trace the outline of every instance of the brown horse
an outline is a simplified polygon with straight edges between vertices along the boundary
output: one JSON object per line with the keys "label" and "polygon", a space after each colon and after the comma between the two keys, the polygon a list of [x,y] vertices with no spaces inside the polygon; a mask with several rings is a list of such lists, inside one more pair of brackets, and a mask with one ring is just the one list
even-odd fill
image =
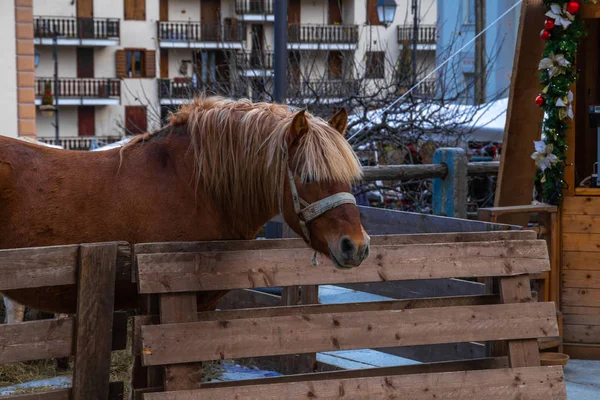
{"label": "brown horse", "polygon": [[[263,225],[282,210],[285,221],[317,251],[331,257],[339,268],[357,267],[368,254],[369,239],[360,223],[359,213],[348,194],[352,182],[360,178],[361,170],[355,154],[343,136],[348,119],[344,109],[327,122],[302,111],[294,112],[286,106],[213,97],[196,99],[173,115],[169,124],[158,131],[136,137],[123,148],[100,152],[82,152],[51,149],[13,139],[0,138],[0,249],[123,240],[132,243],[170,241],[197,241],[254,238]],[[72,286],[5,291],[4,295],[17,302],[36,309],[58,313],[74,313],[76,303],[76,288]],[[116,308],[132,308],[136,306],[136,285],[120,282],[116,289]],[[222,293],[215,293],[204,298],[207,309],[213,308]]]}

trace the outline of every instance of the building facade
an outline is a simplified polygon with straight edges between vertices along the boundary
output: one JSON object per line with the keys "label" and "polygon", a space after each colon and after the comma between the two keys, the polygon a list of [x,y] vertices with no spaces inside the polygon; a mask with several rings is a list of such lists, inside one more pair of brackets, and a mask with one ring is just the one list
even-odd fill
{"label": "building facade", "polygon": [[[11,126],[6,129],[15,136],[28,134],[52,143],[55,134],[54,118],[40,112],[39,106],[52,103],[59,108],[59,131],[61,145],[67,148],[81,149],[118,140],[124,136],[158,128],[169,111],[189,100],[194,93],[207,90],[228,96],[268,100],[273,72],[273,52],[274,0],[5,0],[0,7],[3,30],[10,30],[10,35],[2,35],[0,46],[12,53],[28,50],[26,57],[36,75],[29,92],[20,92],[14,78],[20,63],[7,56],[1,62],[7,75],[0,79],[0,85],[8,95],[2,98],[4,112],[11,113]],[[412,50],[412,0],[396,0],[398,6],[394,23],[386,27],[379,23],[374,0],[288,0],[288,103],[308,104],[317,101],[330,104],[354,91],[360,91],[365,81],[394,79],[395,67],[404,54]],[[417,46],[418,71],[414,70],[419,77],[435,65],[437,6],[435,0],[419,0]],[[28,1],[31,11],[28,17],[35,49],[18,48],[19,6]],[[21,101],[35,101],[35,106],[21,109]],[[54,85],[55,63],[58,70],[58,97]],[[28,116],[31,124],[20,120]]]}
{"label": "building facade", "polygon": [[[475,44],[471,45],[459,52],[462,47],[476,36],[476,17],[475,0],[457,0],[455,1],[437,1],[438,13],[438,49],[444,49],[445,54],[438,54],[438,65],[455,53],[460,53],[441,69],[438,78],[445,81],[454,81],[462,83],[451,88],[451,90],[463,91],[462,100],[467,103],[473,103],[475,96]],[[499,20],[496,24],[491,24],[516,4],[518,0],[500,0],[496,1],[484,1],[485,7],[483,26],[490,26],[485,33],[485,101],[492,101],[500,97],[507,97],[512,71],[521,7],[517,6]],[[456,96],[455,92],[449,94],[449,98]]]}

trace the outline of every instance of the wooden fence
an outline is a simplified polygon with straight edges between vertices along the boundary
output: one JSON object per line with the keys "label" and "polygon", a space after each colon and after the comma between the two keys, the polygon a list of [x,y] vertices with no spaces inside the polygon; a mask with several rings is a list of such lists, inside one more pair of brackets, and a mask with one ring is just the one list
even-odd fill
{"label": "wooden fence", "polygon": [[[342,397],[380,399],[398,396],[417,400],[468,394],[471,399],[541,398],[566,399],[562,367],[540,367],[538,338],[558,336],[555,304],[533,302],[528,275],[549,270],[548,252],[544,241],[535,239],[535,233],[522,231],[462,234],[387,235],[373,237],[370,257],[360,267],[350,271],[338,271],[325,258],[317,268],[310,264],[311,252],[300,239],[240,242],[236,245],[219,243],[155,244],[135,246],[136,279],[140,293],[159,296],[158,314],[136,317],[133,348],[143,367],[164,369],[164,385],[137,389],[135,394],[149,400],[172,399],[227,399],[232,398],[297,399]],[[356,349],[490,341],[507,341],[506,350],[496,349],[496,357],[376,369],[296,375],[247,381],[202,384],[194,364],[204,361]],[[499,277],[499,294],[444,297],[351,304],[311,305],[209,312],[197,312],[196,293],[206,291],[341,283],[407,281],[426,279],[448,279],[458,277]]]}

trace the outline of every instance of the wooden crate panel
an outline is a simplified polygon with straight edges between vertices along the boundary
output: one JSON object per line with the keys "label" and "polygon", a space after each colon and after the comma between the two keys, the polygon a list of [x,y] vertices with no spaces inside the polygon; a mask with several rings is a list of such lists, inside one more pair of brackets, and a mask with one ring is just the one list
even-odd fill
{"label": "wooden crate panel", "polygon": [[578,215],[564,215],[562,219],[562,231],[569,233],[589,233],[600,234],[600,216]]}
{"label": "wooden crate panel", "polygon": [[583,315],[600,316],[600,305],[597,307],[586,307],[572,306],[568,306],[562,305],[561,310],[564,315]]}
{"label": "wooden crate panel", "polygon": [[542,240],[512,241],[372,246],[370,256],[360,267],[350,270],[335,269],[330,259],[320,257],[320,266],[313,266],[311,262],[313,251],[307,248],[293,249],[192,253],[175,253],[141,254],[137,256],[139,293],[158,293],[302,285],[344,283],[464,277],[508,276],[549,271],[549,262],[546,242]]}
{"label": "wooden crate panel", "polygon": [[564,270],[568,269],[581,270],[593,270],[600,271],[600,252],[591,252],[569,251],[564,251],[562,258],[562,266]]}
{"label": "wooden crate panel", "polygon": [[562,209],[562,215],[600,215],[600,200],[596,197],[573,196],[571,197],[564,197]]}
{"label": "wooden crate panel", "polygon": [[562,237],[563,245],[563,251],[588,252],[600,252],[600,234],[582,233],[563,233]]}
{"label": "wooden crate panel", "polygon": [[595,325],[600,326],[600,315],[564,315],[563,320],[565,324],[574,325]]}
{"label": "wooden crate panel", "polygon": [[568,288],[593,288],[600,289],[600,271],[584,270],[565,270],[562,275],[562,281],[563,287]]}
{"label": "wooden crate panel", "polygon": [[598,307],[600,304],[600,289],[589,289],[567,288],[563,288],[562,295],[561,304],[568,306]]}
{"label": "wooden crate panel", "polygon": [[493,340],[526,339],[558,335],[554,303],[516,303],[510,304],[382,311],[309,314],[259,318],[142,326],[143,360],[144,365],[161,365],[211,360],[326,351],[359,349],[367,346],[372,348]]}
{"label": "wooden crate panel", "polygon": [[596,344],[600,343],[600,325],[571,325],[564,323],[564,334],[563,341],[570,343],[583,343]]}
{"label": "wooden crate panel", "polygon": [[303,381],[275,384],[203,389],[192,391],[182,391],[146,394],[144,398],[148,400],[189,400],[201,398],[205,400],[242,399],[278,400],[282,399],[295,400],[316,398],[321,399],[367,399],[371,400],[397,398],[416,400],[447,399],[463,399],[467,397],[475,399],[498,400],[516,399],[525,400],[537,400],[541,399],[556,400],[566,399],[566,390],[561,367],[530,367],[525,368],[487,370],[393,376],[386,376],[318,381]]}

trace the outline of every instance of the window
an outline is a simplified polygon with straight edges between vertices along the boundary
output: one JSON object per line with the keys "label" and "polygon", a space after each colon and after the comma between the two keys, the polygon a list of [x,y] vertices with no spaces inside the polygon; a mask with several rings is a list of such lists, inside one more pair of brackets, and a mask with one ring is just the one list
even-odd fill
{"label": "window", "polygon": [[462,2],[461,7],[462,5],[463,24],[468,25],[474,25],[475,23],[476,15],[475,4],[475,0],[462,0]]}
{"label": "window", "polygon": [[144,73],[145,67],[144,69],[145,50],[127,50],[126,53],[126,75],[129,77],[141,77],[145,75]]}
{"label": "window", "polygon": [[123,50],[117,50],[115,54],[117,78],[152,78],[156,76],[156,53],[154,50],[136,49],[127,49]]}
{"label": "window", "polygon": [[383,79],[385,71],[385,52],[379,51],[375,52],[366,52],[366,79]]}
{"label": "window", "polygon": [[146,20],[146,0],[124,0],[124,20]]}
{"label": "window", "polygon": [[383,25],[380,21],[378,15],[377,8],[376,6],[377,0],[367,0],[367,24],[372,25]]}

